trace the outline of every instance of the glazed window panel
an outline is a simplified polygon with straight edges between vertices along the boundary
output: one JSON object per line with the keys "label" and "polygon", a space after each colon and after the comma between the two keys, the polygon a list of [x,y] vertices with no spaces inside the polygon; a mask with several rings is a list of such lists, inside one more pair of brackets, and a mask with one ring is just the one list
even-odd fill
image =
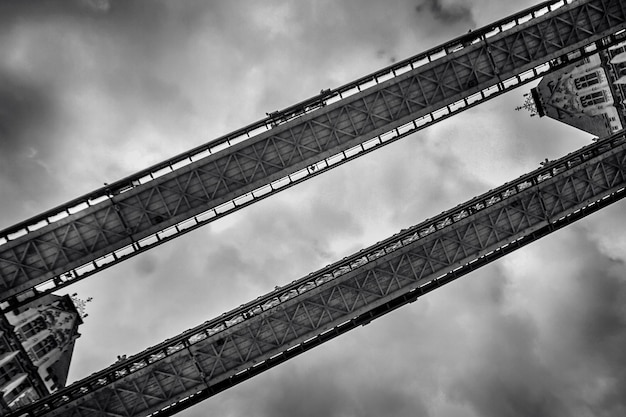
{"label": "glazed window panel", "polygon": [[583,107],[588,107],[602,103],[606,101],[606,97],[604,92],[603,91],[599,91],[581,97],[581,103]]}
{"label": "glazed window panel", "polygon": [[10,381],[14,376],[18,374],[19,370],[15,363],[11,362],[9,362],[0,368],[0,385],[4,385]]}
{"label": "glazed window panel", "polygon": [[600,81],[598,72],[592,72],[594,73],[587,74],[581,77],[575,79],[575,81],[574,81],[576,89],[580,90],[581,89],[586,88],[599,83]]}
{"label": "glazed window panel", "polygon": [[27,339],[46,329],[47,327],[43,317],[39,317],[27,323],[19,329],[25,338]]}
{"label": "glazed window panel", "polygon": [[11,351],[12,350],[9,346],[7,341],[4,337],[0,337],[0,355],[3,355]]}
{"label": "glazed window panel", "polygon": [[32,349],[33,354],[39,359],[46,355],[49,352],[59,346],[53,336],[49,336],[44,339],[35,345]]}
{"label": "glazed window panel", "polygon": [[4,400],[8,403],[12,401],[23,393],[27,390],[29,390],[32,392],[26,393],[25,398],[26,401],[21,401],[16,404],[12,404],[10,408],[15,408],[19,405],[25,405],[34,400],[38,399],[38,395],[34,391],[30,381],[24,381],[14,389],[8,393],[4,395]]}

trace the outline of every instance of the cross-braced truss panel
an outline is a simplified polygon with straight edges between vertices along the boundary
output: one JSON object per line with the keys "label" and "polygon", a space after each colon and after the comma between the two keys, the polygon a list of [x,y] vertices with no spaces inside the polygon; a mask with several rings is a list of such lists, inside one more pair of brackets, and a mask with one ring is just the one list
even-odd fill
{"label": "cross-braced truss panel", "polygon": [[140,415],[145,415],[163,408],[163,403],[169,403],[174,398],[181,398],[198,391],[198,387],[203,387],[203,381],[188,351],[157,363],[149,369],[145,369],[135,373],[132,378],[123,378],[117,381],[114,385],[106,387],[94,393],[94,397],[87,401],[80,401],[72,408],[60,407],[50,414],[67,417],[83,417],[116,416],[130,417]]}
{"label": "cross-braced truss panel", "polygon": [[620,0],[587,0],[573,3],[496,35],[465,46],[429,63],[375,85],[359,93],[277,126],[266,132],[125,192],[118,194],[99,204],[0,245],[0,292],[3,300],[48,280],[55,286],[71,282],[81,276],[116,263],[146,247],[142,240],[154,237],[155,245],[165,240],[157,233],[171,227],[174,236],[185,232],[177,225],[193,218],[196,226],[203,224],[194,217],[312,165],[331,155],[340,154],[373,138],[445,107],[489,87],[594,41],[625,26],[624,6]]}
{"label": "cross-braced truss panel", "polygon": [[[30,416],[144,416],[199,393],[209,396],[213,388],[229,382],[241,375],[261,369],[273,359],[341,327],[346,323],[364,317],[377,317],[392,308],[395,300],[416,297],[420,290],[460,270],[474,270],[487,256],[522,241],[531,242],[554,230],[555,225],[588,208],[615,201],[626,194],[626,139],[622,133],[599,143],[591,145],[431,219],[408,229],[327,268],[297,281],[288,287],[269,294],[255,305],[254,301],[234,312],[185,333],[85,380],[74,384],[29,409]],[[540,235],[534,233],[549,230]]]}

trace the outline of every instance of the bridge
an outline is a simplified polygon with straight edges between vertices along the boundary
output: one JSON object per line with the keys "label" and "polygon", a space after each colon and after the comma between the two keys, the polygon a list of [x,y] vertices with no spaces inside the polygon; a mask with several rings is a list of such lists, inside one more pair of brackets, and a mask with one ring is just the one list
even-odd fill
{"label": "bridge", "polygon": [[[546,2],[337,89],[325,90],[318,96],[271,114],[265,119],[7,229],[0,234],[0,273],[3,297],[12,306],[23,305],[181,235],[446,118],[623,40],[624,6],[618,1]],[[312,274],[302,278],[78,382],[14,415],[171,415],[347,331],[370,322],[436,288],[622,198],[624,190],[624,136],[621,132],[566,156],[391,237]]]}

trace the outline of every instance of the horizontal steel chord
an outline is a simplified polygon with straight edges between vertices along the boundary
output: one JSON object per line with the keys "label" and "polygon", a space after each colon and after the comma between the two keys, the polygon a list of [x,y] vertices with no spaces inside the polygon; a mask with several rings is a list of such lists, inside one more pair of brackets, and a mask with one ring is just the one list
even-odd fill
{"label": "horizontal steel chord", "polygon": [[49,397],[12,415],[49,416],[104,416],[121,415],[144,416],[157,411],[161,415],[169,415],[255,375],[353,328],[364,324],[416,298],[610,204],[626,196],[626,133],[621,133],[583,148],[504,185],[401,232],[387,239],[261,297],[67,387]]}
{"label": "horizontal steel chord", "polygon": [[[322,103],[314,109],[247,140],[166,173],[146,183],[129,188],[110,190],[108,199],[0,245],[0,286],[2,299],[10,298],[13,306],[56,290],[227,214],[400,138],[421,128],[477,104],[595,50],[599,39],[602,47],[611,43],[601,36],[624,28],[623,6],[616,0],[591,0],[573,3],[521,23],[518,18],[508,30],[495,30],[492,25],[481,30],[472,41],[438,50],[440,57],[408,71],[385,80],[376,79],[371,87],[330,104]],[[496,32],[488,37],[487,29]]]}

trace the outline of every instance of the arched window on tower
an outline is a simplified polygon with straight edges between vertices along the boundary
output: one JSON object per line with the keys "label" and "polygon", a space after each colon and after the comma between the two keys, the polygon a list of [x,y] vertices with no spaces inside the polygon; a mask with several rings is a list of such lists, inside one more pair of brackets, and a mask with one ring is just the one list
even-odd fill
{"label": "arched window on tower", "polygon": [[11,361],[0,368],[0,386],[7,384],[14,376],[18,374],[19,370],[15,363]]}
{"label": "arched window on tower", "polygon": [[42,317],[37,317],[36,319],[29,322],[22,326],[19,330],[21,332],[25,339],[27,339],[46,329],[47,325]]}
{"label": "arched window on tower", "polygon": [[32,352],[38,360],[45,356],[49,352],[58,347],[58,344],[53,336],[50,335],[38,343],[32,348]]}
{"label": "arched window on tower", "polygon": [[598,71],[592,73],[586,74],[581,77],[575,79],[574,82],[576,89],[579,90],[586,88],[599,83],[600,81]]}
{"label": "arched window on tower", "polygon": [[606,97],[604,92],[602,91],[599,91],[583,96],[580,99],[581,103],[583,107],[589,107],[595,105],[600,104],[606,101]]}

